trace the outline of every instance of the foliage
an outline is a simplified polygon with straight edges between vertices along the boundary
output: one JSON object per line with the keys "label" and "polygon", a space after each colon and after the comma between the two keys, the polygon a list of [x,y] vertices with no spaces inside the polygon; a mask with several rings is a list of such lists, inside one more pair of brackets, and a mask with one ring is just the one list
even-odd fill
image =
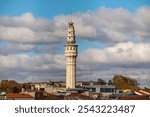
{"label": "foliage", "polygon": [[113,84],[111,79],[110,81],[109,79],[108,84],[108,85],[112,85]]}
{"label": "foliage", "polygon": [[106,83],[106,81],[100,78],[96,80],[98,81],[97,82],[101,84],[101,85],[105,85]]}
{"label": "foliage", "polygon": [[0,91],[2,92],[3,91],[9,93],[19,93],[21,90],[22,85],[13,80],[2,80],[0,87]]}
{"label": "foliage", "polygon": [[31,89],[31,83],[24,83],[23,86],[24,89],[26,90]]}
{"label": "foliage", "polygon": [[135,90],[139,88],[138,86],[139,84],[136,80],[125,76],[120,75],[116,75],[114,76],[112,82],[113,80],[113,85],[115,85],[117,89],[122,89],[123,90],[128,89]]}

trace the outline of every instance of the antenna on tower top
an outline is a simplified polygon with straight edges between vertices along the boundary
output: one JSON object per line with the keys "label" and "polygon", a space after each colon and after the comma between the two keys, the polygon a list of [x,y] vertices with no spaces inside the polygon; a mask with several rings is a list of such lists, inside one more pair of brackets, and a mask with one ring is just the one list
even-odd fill
{"label": "antenna on tower top", "polygon": [[72,22],[72,10],[71,13],[71,17],[70,22]]}

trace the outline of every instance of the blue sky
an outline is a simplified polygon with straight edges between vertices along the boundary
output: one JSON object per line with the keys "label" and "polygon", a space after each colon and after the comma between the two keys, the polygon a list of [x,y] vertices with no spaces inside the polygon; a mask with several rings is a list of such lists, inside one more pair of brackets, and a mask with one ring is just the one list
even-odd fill
{"label": "blue sky", "polygon": [[13,79],[21,82],[34,81],[60,80],[65,79],[65,66],[64,47],[66,38],[68,19],[70,19],[72,11],[73,22],[75,22],[76,36],[77,43],[79,48],[79,52],[77,64],[77,76],[79,80],[95,80],[98,78],[103,78],[107,80],[111,79],[115,74],[127,75],[136,79],[142,83],[142,86],[150,87],[150,15],[150,0],[0,0],[0,79]]}
{"label": "blue sky", "polygon": [[5,15],[16,16],[20,15],[26,12],[32,12],[34,16],[38,17],[42,17],[51,18],[57,15],[64,14],[68,14],[72,11],[73,12],[84,12],[88,10],[95,10],[101,7],[116,8],[120,7],[125,8],[129,10],[134,12],[136,9],[142,6],[148,6],[150,5],[150,1],[148,0],[88,0],[88,3],[87,0],[43,0],[45,1],[39,0],[0,0],[0,9],[1,7],[0,14],[1,16]]}

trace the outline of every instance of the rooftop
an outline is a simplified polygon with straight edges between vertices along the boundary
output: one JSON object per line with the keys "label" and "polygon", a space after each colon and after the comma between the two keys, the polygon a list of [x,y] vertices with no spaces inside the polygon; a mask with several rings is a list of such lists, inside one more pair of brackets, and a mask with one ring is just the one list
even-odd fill
{"label": "rooftop", "polygon": [[72,93],[66,96],[67,97],[74,97],[72,98],[77,97],[79,98],[77,99],[88,100],[92,100],[94,99],[88,96],[83,95],[76,93]]}
{"label": "rooftop", "polygon": [[90,85],[92,86],[88,85],[90,86],[86,86],[84,87],[93,88],[115,88],[115,86],[111,85]]}
{"label": "rooftop", "polygon": [[150,95],[150,89],[142,89],[140,90],[133,91],[136,93],[134,94],[141,95]]}
{"label": "rooftop", "polygon": [[121,97],[117,100],[150,100],[150,98],[146,97],[132,97],[128,96],[130,97]]}
{"label": "rooftop", "polygon": [[5,96],[8,98],[34,98],[32,96],[28,94],[24,94],[14,93],[9,93]]}

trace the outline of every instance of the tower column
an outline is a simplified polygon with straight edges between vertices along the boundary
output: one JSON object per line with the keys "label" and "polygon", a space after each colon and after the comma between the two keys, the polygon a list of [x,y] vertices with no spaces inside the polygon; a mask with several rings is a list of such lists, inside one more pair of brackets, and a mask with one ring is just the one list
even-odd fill
{"label": "tower column", "polygon": [[75,32],[74,27],[72,22],[70,22],[68,28],[67,45],[66,43],[65,48],[66,64],[66,88],[69,89],[74,89],[76,85],[76,62],[77,52],[77,48],[78,46],[74,43],[76,42],[75,39]]}

